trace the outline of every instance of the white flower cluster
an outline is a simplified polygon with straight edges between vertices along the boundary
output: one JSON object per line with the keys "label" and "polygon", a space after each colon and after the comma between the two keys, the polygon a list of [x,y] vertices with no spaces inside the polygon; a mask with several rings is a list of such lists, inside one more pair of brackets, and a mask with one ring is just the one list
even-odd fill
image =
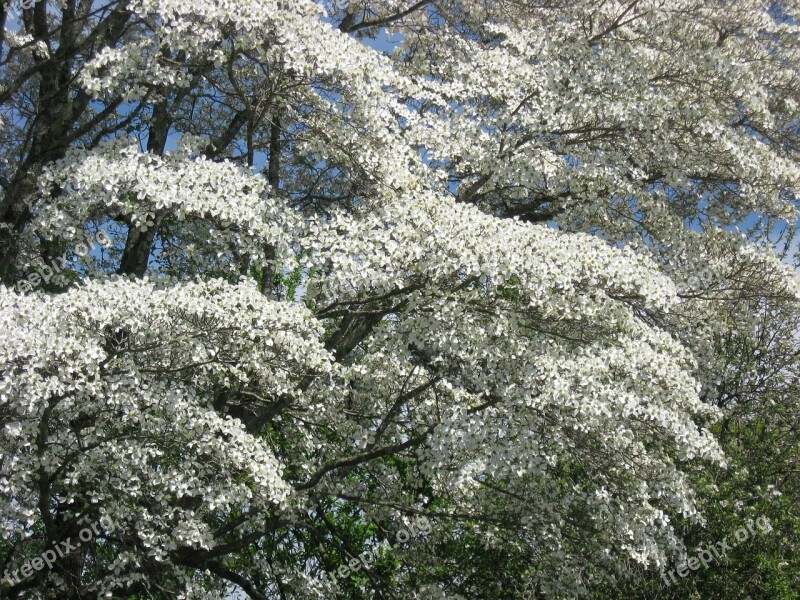
{"label": "white flower cluster", "polygon": [[[97,505],[116,523],[118,535],[137,537],[144,556],[163,561],[177,548],[211,548],[216,544],[211,531],[214,515],[240,511],[256,513],[287,507],[291,492],[282,475],[283,466],[264,442],[246,431],[240,421],[216,412],[213,402],[223,394],[244,403],[243,390],[256,390],[265,397],[302,394],[296,384],[304,375],[327,373],[331,360],[318,339],[321,327],[304,308],[270,302],[249,282],[233,285],[217,280],[196,283],[118,280],[92,282],[59,296],[19,295],[0,287],[0,373],[0,412],[2,419],[0,482],[0,522],[4,539],[25,537],[21,556],[36,554],[37,535],[28,533],[38,520],[39,505],[45,492],[75,515]],[[118,559],[133,565],[143,557],[130,556]]]}
{"label": "white flower cluster", "polygon": [[91,151],[74,150],[48,168],[39,180],[41,193],[34,204],[36,219],[33,229],[41,236],[72,240],[84,236],[83,225],[97,214],[123,216],[131,227],[143,232],[154,226],[157,216],[166,215],[173,223],[196,227],[198,222],[205,222],[197,240],[214,248],[214,254],[236,249],[241,255],[250,255],[256,260],[263,260],[263,246],[268,243],[284,248],[289,234],[298,226],[298,217],[270,193],[265,179],[231,163],[210,161],[202,157],[192,157],[184,147],[161,158],[144,152],[123,139],[100,145]]}
{"label": "white flower cluster", "polygon": [[[380,294],[405,284],[416,276],[432,277],[438,280],[478,277],[499,287],[513,279],[520,282],[521,291],[532,304],[544,308],[553,305],[553,312],[559,312],[575,304],[559,301],[554,291],[563,298],[578,290],[641,298],[647,305],[664,308],[674,299],[675,287],[669,279],[659,274],[651,261],[627,249],[615,249],[594,237],[586,235],[565,235],[546,227],[493,218],[472,207],[456,203],[448,197],[430,193],[408,194],[367,214],[327,220],[316,228],[319,232],[313,243],[313,252],[331,261],[333,266],[325,286],[337,286],[326,292],[326,300],[339,299],[348,292],[332,282],[350,281],[357,293],[367,290]],[[355,270],[362,275],[358,278],[353,277]]]}

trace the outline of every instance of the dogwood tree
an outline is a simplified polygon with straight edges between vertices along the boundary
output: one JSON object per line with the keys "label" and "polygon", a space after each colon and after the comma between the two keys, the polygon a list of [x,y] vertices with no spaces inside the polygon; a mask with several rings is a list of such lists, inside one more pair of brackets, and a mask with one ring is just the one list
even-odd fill
{"label": "dogwood tree", "polygon": [[[223,598],[235,589],[251,598],[575,596],[643,570],[659,571],[686,551],[675,519],[703,520],[689,474],[727,462],[710,428],[721,415],[718,399],[728,363],[719,339],[760,340],[758,307],[770,302],[795,312],[800,284],[764,240],[793,223],[798,179],[798,6],[793,2],[666,0],[532,2],[463,0],[330,1],[40,0],[15,12],[2,5],[1,71],[0,287],[0,519],[5,595],[12,598]],[[419,515],[432,524],[426,536],[408,535]],[[97,522],[114,524],[85,541],[78,533]],[[741,235],[742,223],[759,225],[762,237]],[[44,567],[41,555],[54,547],[60,550]],[[389,540],[391,551],[371,553]]]}

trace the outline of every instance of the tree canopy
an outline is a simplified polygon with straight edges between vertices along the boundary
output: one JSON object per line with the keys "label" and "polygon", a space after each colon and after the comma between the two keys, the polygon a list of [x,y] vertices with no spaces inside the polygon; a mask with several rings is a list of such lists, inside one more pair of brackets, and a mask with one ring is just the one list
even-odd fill
{"label": "tree canopy", "polygon": [[[11,598],[359,598],[800,597],[800,396],[797,388],[800,281],[793,265],[800,166],[800,3],[753,0],[36,0],[6,0],[0,11],[0,563],[5,573],[0,595]],[[663,574],[750,523],[750,534],[719,561],[671,581]]]}

